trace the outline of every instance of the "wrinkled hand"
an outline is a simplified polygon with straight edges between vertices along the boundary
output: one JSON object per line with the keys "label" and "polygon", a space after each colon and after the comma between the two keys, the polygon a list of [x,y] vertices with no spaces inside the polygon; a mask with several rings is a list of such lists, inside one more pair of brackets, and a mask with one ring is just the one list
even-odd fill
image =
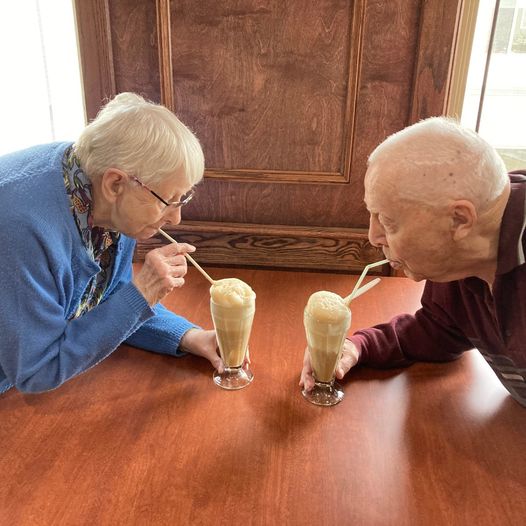
{"label": "wrinkled hand", "polygon": [[183,254],[196,251],[194,246],[184,243],[171,243],[160,248],[152,250],[146,255],[144,263],[140,271],[133,279],[134,284],[144,297],[150,306],[155,305],[176,287],[181,287],[184,283],[184,277],[187,272],[187,262]]}
{"label": "wrinkled hand", "polygon": [[[357,364],[360,354],[357,348],[350,340],[346,339],[344,345],[341,358],[336,367],[336,377],[341,380],[351,368]],[[306,348],[304,353],[303,368],[301,374],[299,385],[309,392],[314,386],[314,380],[308,348]]]}
{"label": "wrinkled hand", "polygon": [[216,369],[221,373],[224,369],[224,365],[219,355],[215,330],[209,330],[195,329],[195,328],[187,331],[181,340],[180,345],[181,350],[197,356],[205,357],[212,365]]}
{"label": "wrinkled hand", "polygon": [[[180,349],[185,352],[206,358],[219,373],[224,372],[224,364],[219,354],[216,332],[213,330],[190,329],[184,335],[180,343]],[[243,364],[243,368],[247,367],[251,363],[248,348],[246,354]]]}

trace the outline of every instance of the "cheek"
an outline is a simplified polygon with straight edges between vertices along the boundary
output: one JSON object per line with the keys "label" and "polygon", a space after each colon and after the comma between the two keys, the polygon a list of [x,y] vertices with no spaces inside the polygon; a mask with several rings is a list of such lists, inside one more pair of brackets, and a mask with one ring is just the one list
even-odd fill
{"label": "cheek", "polygon": [[132,220],[141,223],[147,223],[156,221],[160,218],[161,214],[157,207],[150,204],[149,205],[143,206],[136,209],[132,214]]}
{"label": "cheek", "polygon": [[419,259],[422,254],[422,247],[419,243],[415,241],[416,237],[410,233],[398,233],[385,236],[389,249],[389,253],[391,257],[405,261]]}

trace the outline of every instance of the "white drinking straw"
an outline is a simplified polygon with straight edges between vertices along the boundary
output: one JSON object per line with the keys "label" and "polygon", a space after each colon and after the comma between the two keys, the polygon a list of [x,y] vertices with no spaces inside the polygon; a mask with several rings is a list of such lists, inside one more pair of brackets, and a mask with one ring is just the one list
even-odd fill
{"label": "white drinking straw", "polygon": [[344,299],[344,302],[348,307],[351,302],[352,301],[375,286],[376,285],[381,281],[381,279],[377,277],[370,282],[356,290]]}
{"label": "white drinking straw", "polygon": [[[217,282],[216,281],[212,279],[206,271],[188,254],[186,252],[184,255],[187,259],[189,261],[196,267],[198,271],[200,271],[203,276],[213,285]],[[159,233],[162,235],[171,242],[173,243],[177,243],[174,239],[161,229],[159,229]]]}
{"label": "white drinking straw", "polygon": [[389,262],[388,258],[380,261],[366,265],[361,274],[354,288],[351,293],[347,298],[352,298],[348,301],[350,301],[355,297],[354,295],[355,293],[359,288],[369,269],[372,268],[388,263]]}

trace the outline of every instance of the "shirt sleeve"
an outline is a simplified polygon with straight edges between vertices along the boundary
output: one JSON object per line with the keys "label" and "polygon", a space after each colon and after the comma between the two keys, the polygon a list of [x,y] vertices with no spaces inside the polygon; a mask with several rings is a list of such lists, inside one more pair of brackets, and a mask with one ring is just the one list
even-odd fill
{"label": "shirt sleeve", "polygon": [[445,306],[454,300],[453,288],[459,285],[447,284],[439,284],[444,286],[438,286],[427,281],[422,298],[422,307],[414,315],[404,314],[395,317],[387,323],[377,325],[368,329],[357,331],[350,339],[360,350],[360,364],[381,368],[406,366],[418,361],[433,362],[444,362],[456,359],[464,352],[474,347],[455,323],[454,319],[449,315]]}
{"label": "shirt sleeve", "polygon": [[198,326],[190,322],[183,317],[177,315],[160,304],[157,304],[154,308],[155,316],[149,319],[126,340],[127,344],[147,350],[163,354],[167,354],[175,356],[181,356],[186,354],[180,348],[180,344],[181,340],[187,331],[193,328],[199,328]]}
{"label": "shirt sleeve", "polygon": [[64,247],[54,246],[43,235],[38,235],[19,225],[16,235],[8,235],[7,229],[0,231],[0,246],[4,247],[4,261],[0,271],[0,288],[2,295],[0,306],[0,367],[10,384],[25,392],[39,392],[53,389],[104,359],[154,313],[143,297],[132,283],[126,284],[97,306],[85,314],[75,319],[68,319],[75,285],[68,254]]}
{"label": "shirt sleeve", "polygon": [[[126,339],[125,343],[149,351],[176,356],[182,356],[186,354],[180,348],[180,344],[181,340],[188,330],[200,327],[192,323],[183,317],[174,313],[159,303],[153,307],[154,315],[147,320],[139,327]],[[132,260],[130,256],[123,265],[116,288],[118,289],[130,283],[133,277]]]}

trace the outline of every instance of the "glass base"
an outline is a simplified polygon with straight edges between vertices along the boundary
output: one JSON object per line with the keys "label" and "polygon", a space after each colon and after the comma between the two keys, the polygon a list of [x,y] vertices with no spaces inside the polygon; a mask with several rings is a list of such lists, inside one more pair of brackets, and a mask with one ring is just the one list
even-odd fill
{"label": "glass base", "polygon": [[214,371],[213,378],[215,384],[222,388],[229,390],[236,390],[241,389],[249,385],[253,379],[253,374],[246,365],[245,368],[241,367],[231,368],[225,368],[224,372],[220,373],[216,370]]}
{"label": "glass base", "polygon": [[338,383],[333,381],[328,383],[320,382],[316,382],[312,390],[310,391],[303,390],[302,395],[312,404],[323,406],[332,406],[337,404],[343,400],[344,396],[344,392],[342,388]]}

